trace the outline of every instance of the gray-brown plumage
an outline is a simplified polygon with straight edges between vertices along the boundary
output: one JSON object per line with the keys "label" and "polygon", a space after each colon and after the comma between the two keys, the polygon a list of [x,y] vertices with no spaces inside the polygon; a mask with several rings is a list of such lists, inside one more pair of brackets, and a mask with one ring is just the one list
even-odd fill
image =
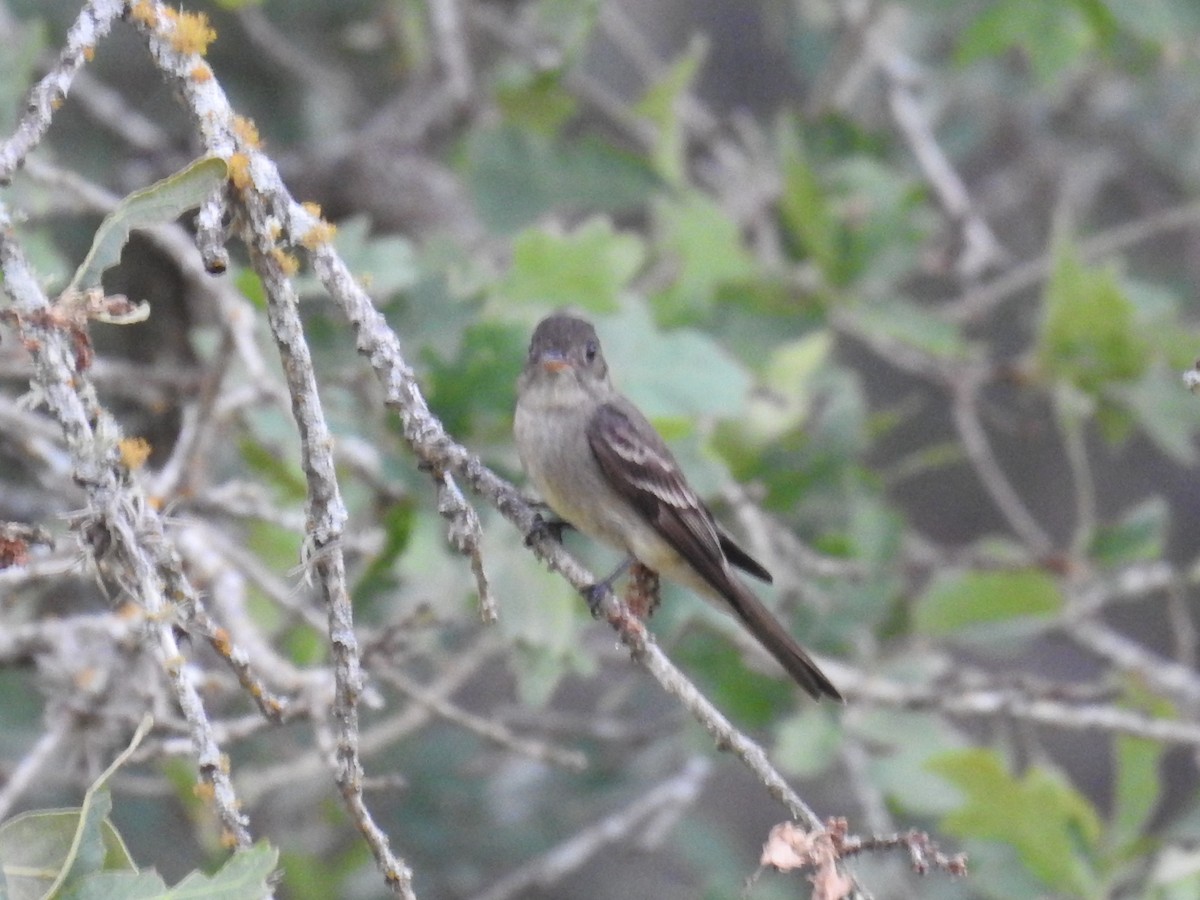
{"label": "gray-brown plumage", "polygon": [[661,437],[636,407],[613,387],[595,331],[588,322],[562,313],[543,319],[534,332],[525,368],[519,380],[514,429],[518,451],[529,478],[555,513],[582,532],[618,548],[651,569],[730,609],[788,672],[810,695],[842,699],[838,691],[788,632],[731,570],[733,565],[768,583],[772,576],[725,533],[690,485]]}

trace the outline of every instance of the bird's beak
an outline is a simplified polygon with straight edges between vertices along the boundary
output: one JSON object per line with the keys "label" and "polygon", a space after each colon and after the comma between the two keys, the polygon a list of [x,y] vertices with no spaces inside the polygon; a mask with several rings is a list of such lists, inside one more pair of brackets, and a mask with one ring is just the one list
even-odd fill
{"label": "bird's beak", "polygon": [[549,373],[556,374],[569,370],[572,366],[565,356],[556,351],[546,351],[540,358],[540,363],[543,369]]}

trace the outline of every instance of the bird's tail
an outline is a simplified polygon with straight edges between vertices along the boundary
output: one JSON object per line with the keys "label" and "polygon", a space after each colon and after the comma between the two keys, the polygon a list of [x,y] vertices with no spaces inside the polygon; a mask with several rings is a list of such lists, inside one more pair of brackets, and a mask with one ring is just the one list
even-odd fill
{"label": "bird's tail", "polygon": [[783,667],[800,686],[816,699],[826,696],[839,701],[844,700],[839,692],[793,637],[752,592],[733,576],[729,579],[732,596],[726,596],[736,614],[760,643]]}

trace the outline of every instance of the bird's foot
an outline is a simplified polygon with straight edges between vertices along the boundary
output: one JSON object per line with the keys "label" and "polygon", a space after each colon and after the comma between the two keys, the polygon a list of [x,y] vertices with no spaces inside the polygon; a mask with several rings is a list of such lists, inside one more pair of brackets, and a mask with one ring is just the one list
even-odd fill
{"label": "bird's foot", "polygon": [[601,605],[605,595],[609,591],[611,586],[606,580],[592,584],[582,589],[581,591],[592,617],[597,619],[601,618]]}
{"label": "bird's foot", "polygon": [[538,511],[535,515],[533,525],[525,537],[524,543],[526,547],[531,547],[539,541],[545,538],[549,538],[558,543],[562,543],[564,531],[573,527],[566,521],[556,517],[547,510],[547,514]]}
{"label": "bird's foot", "polygon": [[627,569],[637,561],[631,556],[622,561],[607,577],[600,581],[584,588],[581,591],[594,618],[600,618],[601,614],[600,607],[605,594],[610,591],[616,580],[624,574]]}

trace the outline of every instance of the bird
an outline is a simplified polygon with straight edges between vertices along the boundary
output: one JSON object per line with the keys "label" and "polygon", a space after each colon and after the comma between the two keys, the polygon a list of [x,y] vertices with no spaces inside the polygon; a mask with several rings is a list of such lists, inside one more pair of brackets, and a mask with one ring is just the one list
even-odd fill
{"label": "bird", "polygon": [[566,311],[548,315],[535,327],[518,385],[513,430],[517,451],[528,479],[554,514],[578,531],[627,555],[612,575],[592,587],[607,587],[634,562],[685,586],[734,615],[799,685],[814,698],[844,699],[838,690],[794,638],[733,570],[738,569],[769,584],[772,575],[724,530],[691,485],[663,439],[636,406],[615,388],[593,324]]}

